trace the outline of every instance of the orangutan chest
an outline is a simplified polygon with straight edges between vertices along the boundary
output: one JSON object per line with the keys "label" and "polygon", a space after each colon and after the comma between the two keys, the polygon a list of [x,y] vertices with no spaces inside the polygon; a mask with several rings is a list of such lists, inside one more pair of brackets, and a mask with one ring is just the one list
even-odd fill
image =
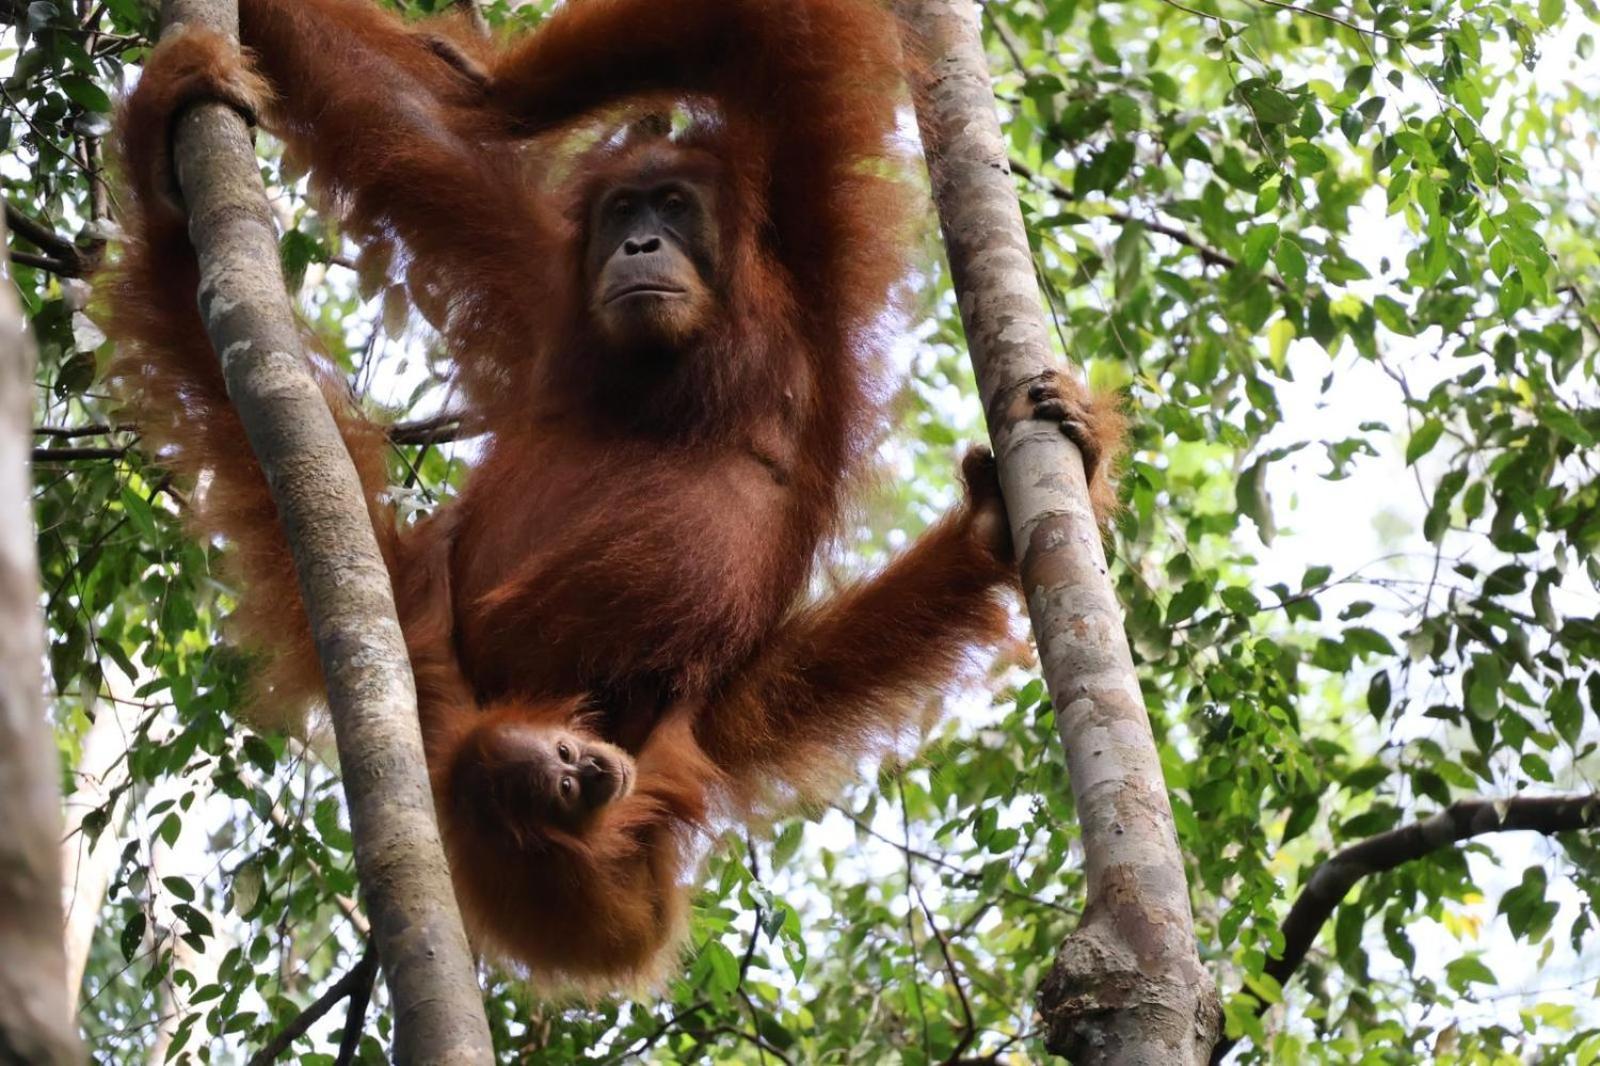
{"label": "orangutan chest", "polygon": [[464,665],[480,695],[570,693],[658,678],[673,689],[702,682],[743,654],[774,624],[803,583],[812,545],[797,544],[787,489],[766,464],[744,452],[671,464],[661,457],[599,451],[582,463],[555,460],[535,476],[472,485],[470,501],[486,515],[475,537],[457,544],[455,602]]}

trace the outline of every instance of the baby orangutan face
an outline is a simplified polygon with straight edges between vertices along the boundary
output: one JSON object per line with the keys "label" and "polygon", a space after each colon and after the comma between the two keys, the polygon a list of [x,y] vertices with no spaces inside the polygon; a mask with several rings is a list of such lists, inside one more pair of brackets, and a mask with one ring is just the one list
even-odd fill
{"label": "baby orangutan face", "polygon": [[578,727],[502,719],[488,728],[479,729],[466,747],[475,749],[472,756],[459,762],[456,786],[470,798],[504,819],[504,825],[545,825],[571,833],[580,831],[597,811],[630,793],[636,776],[633,760],[624,750],[588,735]]}

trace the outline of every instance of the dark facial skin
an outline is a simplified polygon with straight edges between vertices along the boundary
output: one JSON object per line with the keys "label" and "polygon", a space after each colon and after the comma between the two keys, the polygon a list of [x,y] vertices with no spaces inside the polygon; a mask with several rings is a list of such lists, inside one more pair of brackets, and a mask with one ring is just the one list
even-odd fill
{"label": "dark facial skin", "polygon": [[625,752],[607,743],[562,728],[507,725],[493,731],[482,741],[476,764],[481,770],[459,783],[507,817],[522,820],[533,819],[568,830],[578,831],[593,814],[631,791],[634,780],[634,762]]}
{"label": "dark facial skin", "polygon": [[674,352],[693,339],[708,322],[714,309],[718,238],[713,190],[696,181],[669,176],[614,184],[597,196],[590,208],[585,263],[590,289],[590,309],[603,337],[621,349],[649,355]]}

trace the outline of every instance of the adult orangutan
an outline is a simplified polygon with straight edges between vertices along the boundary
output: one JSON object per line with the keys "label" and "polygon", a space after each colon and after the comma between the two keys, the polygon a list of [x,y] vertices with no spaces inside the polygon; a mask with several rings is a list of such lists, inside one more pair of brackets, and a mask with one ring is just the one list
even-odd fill
{"label": "adult orangutan", "polygon": [[[263,657],[256,713],[283,722],[320,695],[320,679],[285,540],[195,310],[197,269],[171,173],[169,130],[186,105],[225,100],[285,140],[359,242],[392,246],[413,300],[443,337],[484,452],[461,495],[418,524],[401,526],[385,499],[382,432],[361,419],[338,384],[326,388],[369,494],[417,676],[421,725],[457,892],[475,942],[547,979],[593,985],[646,982],[672,960],[699,832],[797,798],[815,798],[900,731],[970,650],[1002,635],[1006,616],[997,593],[1015,579],[993,464],[979,451],[966,459],[967,500],[876,576],[817,604],[803,601],[822,543],[838,526],[846,483],[881,421],[877,375],[906,271],[913,194],[901,182],[895,103],[902,95],[894,21],[870,0],[572,0],[522,40],[491,44],[449,21],[409,26],[361,0],[241,0],[243,59],[226,39],[191,30],[158,46],[120,120],[129,240],[112,283],[118,378],[162,464],[204,482],[192,506],[198,530],[232,544],[239,640]],[[1083,449],[1098,505],[1110,505],[1104,470],[1121,432],[1116,412],[1066,378],[1047,376],[1030,393],[1036,416],[1059,421]]]}

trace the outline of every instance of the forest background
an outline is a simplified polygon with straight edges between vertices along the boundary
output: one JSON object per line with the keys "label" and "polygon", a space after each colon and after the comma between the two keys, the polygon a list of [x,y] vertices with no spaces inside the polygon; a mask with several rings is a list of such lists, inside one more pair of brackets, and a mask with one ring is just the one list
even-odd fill
{"label": "forest background", "polygon": [[[1600,847],[1586,834],[1494,834],[1440,847],[1357,882],[1296,968],[1274,969],[1289,908],[1328,856],[1466,801],[1594,794],[1600,724],[1599,260],[1596,253],[1600,92],[1593,0],[1288,3],[1281,0],[1017,0],[984,8],[985,37],[1041,283],[1062,355],[1126,397],[1135,428],[1112,564],[1189,867],[1201,955],[1220,984],[1241,1062],[1593,1062],[1600,1058]],[[34,500],[49,646],[50,703],[67,799],[68,955],[82,1029],[98,1062],[244,1061],[360,962],[366,939],[331,746],[254,733],[233,716],[245,664],[218,647],[231,593],[182,529],[183,498],[119,426],[99,379],[109,353],[95,320],[90,266],[115,250],[115,195],[102,145],[116,96],[136,79],[155,21],[139,0],[0,0],[0,162],[15,281],[38,343]],[[1023,641],[977,670],[923,751],[824,809],[729,847],[707,867],[683,975],[655,1001],[543,1004],[510,975],[486,973],[490,1020],[505,1061],[1021,1063],[1045,1058],[1032,996],[1082,903],[1081,849],[1051,712]],[[425,512],[458,484],[474,442],[454,439],[438,350],[394,280],[364,265],[263,137],[261,168],[284,229],[281,252],[303,311],[372,410],[400,424],[391,465],[407,510]],[[872,568],[955,499],[955,459],[983,430],[930,208],[925,269],[873,491],[833,561],[837,579]],[[345,1017],[332,1011],[293,1047],[299,1061],[332,1063]],[[380,981],[357,1060],[383,1062],[389,1025]],[[477,12],[493,28],[537,24],[544,6],[494,0]]]}

